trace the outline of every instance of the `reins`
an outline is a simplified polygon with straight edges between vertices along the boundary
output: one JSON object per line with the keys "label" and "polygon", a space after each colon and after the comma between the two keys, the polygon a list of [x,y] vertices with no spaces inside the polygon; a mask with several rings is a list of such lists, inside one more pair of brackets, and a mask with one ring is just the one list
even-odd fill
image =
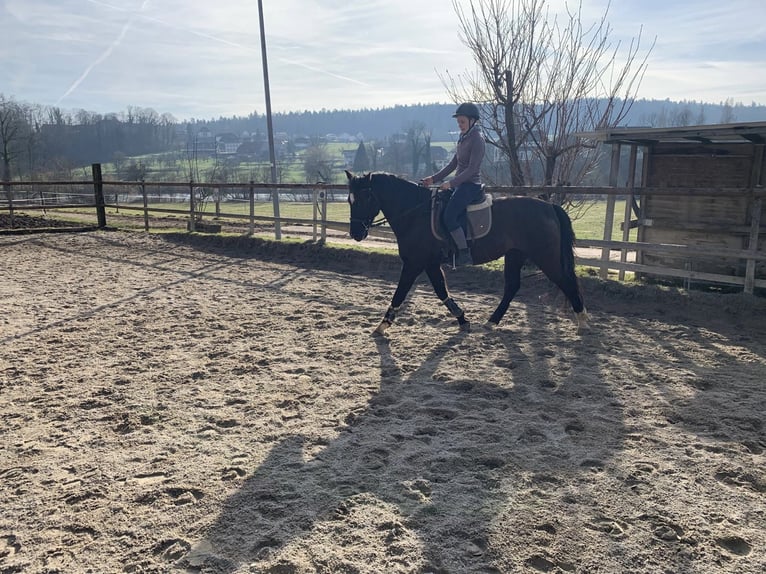
{"label": "reins", "polygon": [[[374,227],[378,227],[388,223],[388,217],[384,216],[372,221],[368,224],[358,218],[350,218],[354,221],[360,221],[365,227],[368,230]],[[402,212],[399,216],[404,217],[415,212],[425,206],[430,205],[431,199],[429,196],[427,199]],[[380,200],[375,192],[371,183],[360,190],[369,192],[378,204],[380,210]]]}

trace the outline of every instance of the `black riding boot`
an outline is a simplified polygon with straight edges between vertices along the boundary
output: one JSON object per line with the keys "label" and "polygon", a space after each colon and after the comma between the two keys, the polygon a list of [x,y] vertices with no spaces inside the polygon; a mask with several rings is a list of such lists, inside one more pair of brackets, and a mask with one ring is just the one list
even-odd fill
{"label": "black riding boot", "polygon": [[462,228],[458,226],[458,228],[450,232],[458,251],[455,260],[455,267],[473,265],[473,259],[470,250],[467,245],[465,234]]}

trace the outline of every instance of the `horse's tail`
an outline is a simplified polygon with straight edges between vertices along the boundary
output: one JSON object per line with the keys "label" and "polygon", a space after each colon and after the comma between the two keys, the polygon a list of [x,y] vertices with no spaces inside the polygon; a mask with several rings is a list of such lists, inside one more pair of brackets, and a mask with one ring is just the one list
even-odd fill
{"label": "horse's tail", "polygon": [[560,247],[562,271],[566,275],[574,273],[575,265],[574,247],[575,243],[575,235],[570,217],[563,208],[556,204],[552,204],[560,225]]}

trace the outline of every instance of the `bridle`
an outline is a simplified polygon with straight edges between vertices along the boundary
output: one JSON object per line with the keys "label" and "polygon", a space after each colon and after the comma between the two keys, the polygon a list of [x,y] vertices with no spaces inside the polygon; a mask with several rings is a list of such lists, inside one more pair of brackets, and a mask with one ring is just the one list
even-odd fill
{"label": "bridle", "polygon": [[[363,227],[366,233],[372,228],[384,225],[388,222],[387,218],[384,216],[374,221],[374,216],[372,217],[363,219],[351,217],[350,220],[351,223],[356,222],[360,223]],[[359,188],[358,191],[364,192],[368,192],[370,196],[375,202],[375,208],[374,212],[377,213],[381,211],[379,200],[373,189],[371,179],[368,179],[369,183],[364,187]]]}
{"label": "bridle", "polygon": [[[349,221],[361,223],[367,233],[371,228],[381,226],[388,223],[388,219],[385,215],[377,219],[372,218],[364,219],[351,217]],[[358,188],[358,191],[364,192],[368,192],[370,196],[375,202],[375,213],[382,211],[380,206],[381,204],[379,199],[373,188],[371,178],[371,176],[365,186]],[[402,218],[418,210],[427,205],[430,205],[430,197],[424,201],[419,203],[400,214]]]}

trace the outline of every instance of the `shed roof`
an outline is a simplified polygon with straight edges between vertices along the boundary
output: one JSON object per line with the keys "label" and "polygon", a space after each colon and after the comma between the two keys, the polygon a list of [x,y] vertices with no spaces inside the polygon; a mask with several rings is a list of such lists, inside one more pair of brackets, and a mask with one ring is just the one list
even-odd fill
{"label": "shed roof", "polygon": [[645,145],[649,145],[660,142],[732,143],[766,143],[766,122],[756,122],[688,126],[664,128],[619,127],[591,132],[583,132],[575,134],[576,136],[591,139],[605,143],[621,143]]}

